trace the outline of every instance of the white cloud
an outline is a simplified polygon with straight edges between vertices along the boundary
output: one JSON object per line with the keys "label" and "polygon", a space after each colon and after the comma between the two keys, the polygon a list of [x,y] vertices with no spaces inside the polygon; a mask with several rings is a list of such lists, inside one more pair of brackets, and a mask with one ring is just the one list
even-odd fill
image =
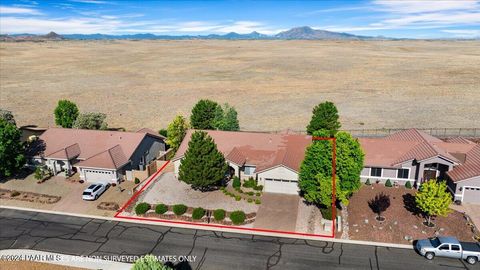
{"label": "white cloud", "polygon": [[72,2],[82,3],[91,4],[104,4],[108,3],[107,1],[95,0],[69,0]]}
{"label": "white cloud", "polygon": [[476,38],[480,37],[480,30],[468,29],[454,29],[450,30],[442,30],[442,32],[453,34],[453,37],[464,38]]}
{"label": "white cloud", "polygon": [[372,1],[380,9],[378,10],[394,13],[406,14],[419,13],[462,10],[465,11],[478,9],[480,1],[476,0],[456,0],[424,1],[414,1],[406,0],[400,1],[390,0],[386,1],[382,0]]}
{"label": "white cloud", "polygon": [[0,13],[1,15],[10,14],[16,14],[35,15],[42,15],[40,14],[42,13],[37,10],[29,8],[16,7],[0,6]]}

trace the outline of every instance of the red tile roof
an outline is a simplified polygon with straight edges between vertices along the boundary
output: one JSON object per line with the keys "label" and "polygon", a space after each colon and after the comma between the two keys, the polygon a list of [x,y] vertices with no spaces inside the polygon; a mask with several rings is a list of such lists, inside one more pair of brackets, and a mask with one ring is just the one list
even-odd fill
{"label": "red tile roof", "polygon": [[455,182],[468,179],[474,177],[480,176],[480,145],[476,144],[471,150],[466,153],[466,158],[464,163],[460,166],[456,166],[452,171],[447,172],[448,176]]}
{"label": "red tile roof", "polygon": [[[280,133],[276,134],[253,132],[237,132],[210,130],[206,131],[215,142],[219,151],[223,153],[227,160],[240,165],[246,164],[256,166],[256,171],[259,172],[277,166],[282,165],[298,172],[302,161],[304,157],[306,148],[311,142],[311,136],[304,135]],[[183,157],[188,147],[188,143],[194,130],[189,129],[173,160],[175,160]]]}

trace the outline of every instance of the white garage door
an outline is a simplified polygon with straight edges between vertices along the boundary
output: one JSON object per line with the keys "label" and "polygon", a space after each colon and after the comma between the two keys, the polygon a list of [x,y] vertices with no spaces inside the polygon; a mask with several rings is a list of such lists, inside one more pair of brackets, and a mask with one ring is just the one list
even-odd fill
{"label": "white garage door", "polygon": [[271,179],[267,178],[265,180],[265,187],[264,191],[267,192],[275,193],[292,194],[298,194],[299,189],[298,186],[298,182],[295,180],[272,179]]}
{"label": "white garage door", "polygon": [[90,169],[85,169],[85,175],[86,181],[91,182],[96,182],[109,183],[113,182],[112,179],[114,179],[113,172],[111,171],[96,170]]}
{"label": "white garage door", "polygon": [[480,204],[480,187],[464,187],[463,202],[464,203],[471,203]]}

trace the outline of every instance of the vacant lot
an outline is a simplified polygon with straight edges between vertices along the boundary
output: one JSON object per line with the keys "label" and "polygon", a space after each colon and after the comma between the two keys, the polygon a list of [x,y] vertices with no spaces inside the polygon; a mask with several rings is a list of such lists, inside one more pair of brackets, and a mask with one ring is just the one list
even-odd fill
{"label": "vacant lot", "polygon": [[419,127],[479,127],[480,102],[480,42],[428,41],[379,41],[371,42],[349,41],[216,41],[192,40],[188,41],[76,41],[33,43],[0,43],[0,107],[14,111],[19,124],[53,125],[53,110],[58,99],[67,98],[76,101],[82,111],[97,111],[107,113],[111,126],[133,129],[148,127],[156,129],[166,126],[176,113],[188,114],[193,104],[200,98],[209,98],[234,105],[238,110],[242,129],[255,130],[304,129],[310,117],[312,107],[323,100],[333,100],[339,107],[344,128]]}

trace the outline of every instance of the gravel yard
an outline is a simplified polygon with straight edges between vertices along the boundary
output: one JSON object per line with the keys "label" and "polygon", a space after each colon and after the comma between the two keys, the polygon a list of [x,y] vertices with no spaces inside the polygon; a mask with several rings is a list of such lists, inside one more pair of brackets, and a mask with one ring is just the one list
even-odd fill
{"label": "gravel yard", "polygon": [[163,203],[169,205],[180,204],[184,204],[190,207],[201,207],[207,209],[218,209],[220,208],[229,211],[241,210],[246,213],[257,212],[259,206],[244,200],[239,201],[235,201],[235,199],[223,194],[221,190],[204,192],[192,189],[190,186],[181,181],[177,180],[172,172],[166,172],[156,179],[141,196],[138,201],[141,202],[141,201],[153,204]]}

